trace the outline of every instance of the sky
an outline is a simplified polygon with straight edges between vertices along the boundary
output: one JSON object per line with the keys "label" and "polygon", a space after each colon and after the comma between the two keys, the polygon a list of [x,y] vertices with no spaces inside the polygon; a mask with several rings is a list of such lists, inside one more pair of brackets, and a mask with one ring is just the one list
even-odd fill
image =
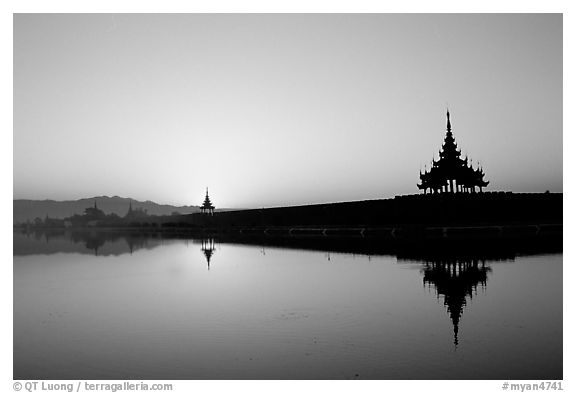
{"label": "sky", "polygon": [[418,192],[419,171],[437,157],[445,135],[447,106],[450,110],[453,133],[463,154],[482,166],[490,183],[486,191],[562,192],[562,14],[43,14],[14,14],[14,198],[70,200],[100,195],[119,196],[178,205],[201,205],[207,186],[216,208],[262,207],[386,198]]}

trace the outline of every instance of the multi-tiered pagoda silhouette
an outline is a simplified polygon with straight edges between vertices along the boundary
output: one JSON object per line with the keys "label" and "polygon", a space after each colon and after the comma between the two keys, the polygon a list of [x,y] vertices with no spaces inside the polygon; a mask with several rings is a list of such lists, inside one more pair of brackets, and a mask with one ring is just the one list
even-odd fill
{"label": "multi-tiered pagoda silhouette", "polygon": [[209,215],[213,215],[215,207],[212,204],[210,200],[208,192],[208,188],[206,188],[206,194],[205,199],[203,203],[200,207],[201,214],[202,213],[204,213]]}
{"label": "multi-tiered pagoda silhouette", "polygon": [[424,190],[425,195],[429,189],[431,193],[453,193],[457,192],[464,193],[476,192],[477,186],[481,193],[483,188],[487,186],[490,182],[484,180],[484,173],[482,168],[474,169],[472,165],[468,161],[468,157],[462,159],[460,149],[459,151],[451,130],[450,114],[447,110],[447,130],[442,149],[439,153],[440,157],[438,161],[433,159],[432,166],[429,171],[420,172],[420,177],[421,183],[417,185],[419,189]]}

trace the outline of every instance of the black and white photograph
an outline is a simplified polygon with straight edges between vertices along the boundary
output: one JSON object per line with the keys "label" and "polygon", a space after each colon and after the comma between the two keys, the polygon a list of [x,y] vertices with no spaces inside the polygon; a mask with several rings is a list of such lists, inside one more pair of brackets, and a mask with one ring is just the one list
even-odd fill
{"label": "black and white photograph", "polygon": [[492,391],[565,390],[563,288],[563,13],[45,13],[13,12],[13,110],[12,347],[14,391],[36,380],[54,390],[90,391],[81,381],[123,381],[143,389],[144,381],[157,381],[159,390],[169,390],[162,381],[249,380],[495,381]]}

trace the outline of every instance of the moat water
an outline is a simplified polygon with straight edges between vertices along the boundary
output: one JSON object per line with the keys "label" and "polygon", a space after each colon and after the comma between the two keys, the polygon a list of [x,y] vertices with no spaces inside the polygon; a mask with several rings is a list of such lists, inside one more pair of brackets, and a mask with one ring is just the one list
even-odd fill
{"label": "moat water", "polygon": [[14,379],[505,379],[532,379],[547,380],[562,379],[562,254],[507,256],[500,259],[400,259],[393,255],[370,255],[227,243],[220,241],[118,235],[104,237],[93,234],[14,233]]}

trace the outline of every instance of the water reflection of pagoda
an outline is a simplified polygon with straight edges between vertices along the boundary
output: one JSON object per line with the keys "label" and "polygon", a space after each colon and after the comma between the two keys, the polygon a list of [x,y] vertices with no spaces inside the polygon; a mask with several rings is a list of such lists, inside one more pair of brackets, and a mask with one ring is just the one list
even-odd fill
{"label": "water reflection of pagoda", "polygon": [[208,269],[209,271],[210,269],[210,260],[215,251],[215,243],[213,238],[209,238],[211,239],[202,239],[201,242],[201,250],[204,254],[207,261]]}
{"label": "water reflection of pagoda", "polygon": [[491,269],[485,266],[485,262],[477,259],[471,259],[459,260],[457,259],[448,261],[442,260],[425,262],[425,266],[423,270],[424,276],[423,280],[425,285],[434,286],[438,297],[443,296],[445,305],[453,323],[454,329],[454,344],[458,346],[458,330],[460,319],[467,303],[466,299],[471,298],[476,295],[478,286],[485,288],[487,279],[487,273]]}
{"label": "water reflection of pagoda", "polygon": [[145,237],[125,236],[125,240],[128,245],[130,252],[130,254],[133,254],[134,250],[137,249],[146,247],[147,243],[147,238]]}
{"label": "water reflection of pagoda", "polygon": [[[85,244],[86,249],[92,250],[95,256],[98,256],[98,251],[106,242],[105,237],[101,234],[97,232],[86,232],[88,233],[80,232],[72,232],[71,236],[71,240],[75,243],[81,242]],[[89,208],[85,210],[92,209],[93,208]]]}
{"label": "water reflection of pagoda", "polygon": [[472,165],[468,163],[468,156],[464,159],[460,158],[461,154],[458,148],[451,130],[450,115],[447,110],[447,130],[442,149],[439,153],[440,157],[438,161],[433,159],[432,166],[429,171],[420,172],[420,177],[421,183],[416,186],[426,194],[429,189],[431,193],[444,193],[448,192],[452,193],[456,192],[465,193],[476,192],[476,186],[482,193],[482,188],[487,186],[490,182],[484,181],[484,173],[482,168],[474,169]]}

